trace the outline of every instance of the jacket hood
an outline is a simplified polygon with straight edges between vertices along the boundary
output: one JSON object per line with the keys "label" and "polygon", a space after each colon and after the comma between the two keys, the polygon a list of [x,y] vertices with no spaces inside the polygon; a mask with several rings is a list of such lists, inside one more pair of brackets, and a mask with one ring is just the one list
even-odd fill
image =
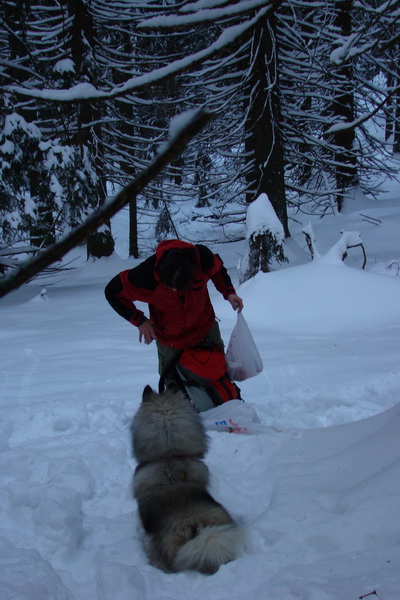
{"label": "jacket hood", "polygon": [[159,243],[156,249],[156,264],[162,259],[165,254],[171,250],[185,250],[190,249],[195,250],[197,257],[198,255],[198,251],[196,247],[192,244],[176,239],[169,240],[165,240]]}
{"label": "jacket hood", "polygon": [[200,264],[200,257],[198,249],[195,245],[176,239],[169,240],[165,240],[159,243],[156,249],[156,259],[154,267],[154,276],[159,283],[161,278],[159,277],[158,268],[162,259],[169,251],[174,250],[187,250],[189,249],[194,250],[196,258],[198,264]]}

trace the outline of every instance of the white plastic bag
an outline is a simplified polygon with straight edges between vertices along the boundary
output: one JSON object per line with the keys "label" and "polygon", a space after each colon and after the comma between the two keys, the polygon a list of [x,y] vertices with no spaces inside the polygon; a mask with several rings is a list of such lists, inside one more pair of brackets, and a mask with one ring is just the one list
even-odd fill
{"label": "white plastic bag", "polygon": [[237,313],[237,321],[231,335],[226,354],[226,358],[228,369],[228,373],[231,379],[235,381],[243,381],[260,373],[263,369],[263,363],[248,326],[242,312]]}
{"label": "white plastic bag", "polygon": [[206,429],[213,431],[250,434],[263,432],[267,428],[261,424],[260,420],[253,406],[240,400],[232,400],[226,402],[221,405],[206,411],[200,413],[201,418]]}

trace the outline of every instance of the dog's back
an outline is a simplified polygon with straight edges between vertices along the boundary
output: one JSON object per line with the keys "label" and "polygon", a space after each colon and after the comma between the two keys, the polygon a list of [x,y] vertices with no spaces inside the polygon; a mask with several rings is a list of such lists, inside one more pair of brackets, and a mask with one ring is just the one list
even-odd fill
{"label": "dog's back", "polygon": [[208,478],[208,468],[201,460],[207,449],[207,437],[198,415],[183,394],[170,389],[162,395],[156,394],[148,385],[144,391],[142,404],[132,422],[132,446],[134,454],[139,463],[133,478],[133,491],[138,503],[140,519],[148,537],[147,551],[152,564],[168,572],[191,569],[210,574],[216,572],[221,565],[235,559],[241,535],[229,513],[207,492]]}

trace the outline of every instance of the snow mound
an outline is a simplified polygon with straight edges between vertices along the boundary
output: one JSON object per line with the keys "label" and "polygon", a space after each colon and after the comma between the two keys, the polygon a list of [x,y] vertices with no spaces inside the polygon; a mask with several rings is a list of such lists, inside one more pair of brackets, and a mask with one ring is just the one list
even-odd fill
{"label": "snow mound", "polygon": [[400,323],[400,280],[348,267],[344,263],[333,260],[331,253],[308,264],[266,274],[260,273],[240,287],[240,294],[244,300],[246,318],[253,323],[261,323],[265,327],[295,334],[322,334],[358,331],[368,326],[372,329]]}

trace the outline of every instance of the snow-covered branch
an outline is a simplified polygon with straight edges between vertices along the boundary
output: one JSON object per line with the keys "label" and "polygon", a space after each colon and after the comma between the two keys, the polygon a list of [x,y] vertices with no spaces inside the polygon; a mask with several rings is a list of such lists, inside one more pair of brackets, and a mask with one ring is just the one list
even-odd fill
{"label": "snow-covered branch", "polygon": [[130,78],[124,83],[108,90],[100,90],[90,83],[80,83],[69,89],[35,89],[16,85],[4,86],[5,91],[16,93],[32,98],[39,98],[47,101],[66,102],[71,102],[95,100],[105,100],[123,96],[129,93],[137,91],[153,84],[158,84],[165,80],[184,72],[207,60],[211,59],[222,51],[227,49],[246,37],[274,8],[274,4],[268,3],[253,18],[241,23],[226,28],[215,41],[206,48],[181,59],[176,60],[165,66],[155,69],[151,72]]}
{"label": "snow-covered branch", "polygon": [[278,5],[282,3],[282,0],[239,0],[238,2],[219,8],[209,8],[200,10],[192,9],[194,12],[190,12],[190,6],[182,7],[179,11],[187,14],[183,15],[162,15],[141,21],[137,26],[142,29],[175,29],[179,27],[183,27],[218,22],[222,19],[224,20],[245,14],[256,9],[264,8],[275,9]]}

